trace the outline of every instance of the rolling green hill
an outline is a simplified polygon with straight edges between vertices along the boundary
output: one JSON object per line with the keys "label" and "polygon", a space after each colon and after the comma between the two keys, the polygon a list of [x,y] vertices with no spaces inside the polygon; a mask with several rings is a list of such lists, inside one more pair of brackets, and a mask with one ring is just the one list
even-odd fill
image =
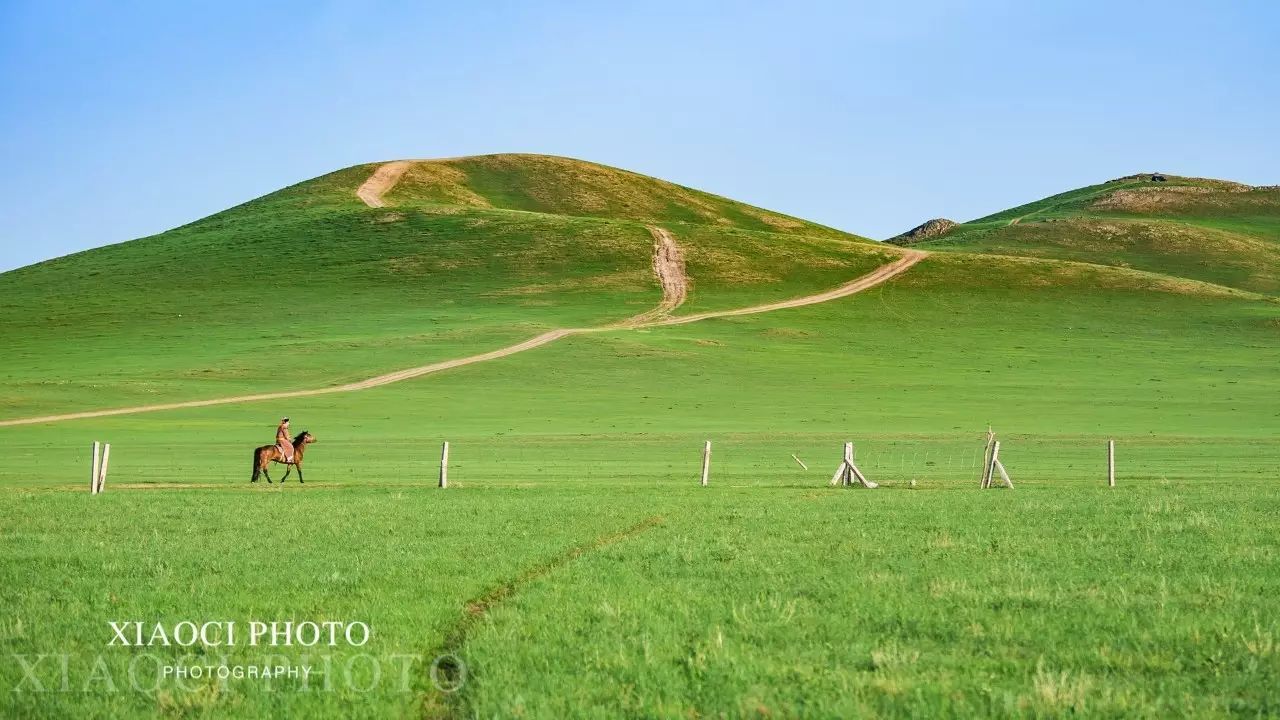
{"label": "rolling green hill", "polygon": [[[1273,519],[1280,510],[1280,302],[1256,285],[1268,270],[1256,253],[1236,276],[1194,274],[1185,250],[1156,243],[1113,264],[1053,231],[1080,222],[1144,222],[1269,240],[1267,213],[1242,209],[1272,191],[1192,190],[1132,218],[1096,204],[1150,199],[1141,178],[1095,187],[951,229],[906,271],[863,291],[797,307],[676,324],[614,324],[659,304],[651,225],[671,231],[693,286],[676,319],[825,291],[901,258],[901,250],[614,169],[543,156],[495,156],[411,164],[372,208],[354,194],[386,164],[361,165],[300,184],[165,234],[3,274],[0,330],[19,354],[0,357],[0,391],[8,418],[174,398],[316,386],[498,347],[551,327],[607,326],[511,356],[359,391],[0,427],[0,604],[14,620],[0,627],[0,650],[25,657],[67,654],[70,692],[0,692],[0,716],[741,717],[1079,717],[1268,716],[1280,673],[1280,575],[1266,570],[1280,555]],[[367,648],[323,648],[333,685],[157,681],[154,691],[104,690],[95,661],[122,687],[139,652],[103,647],[105,618],[365,620],[374,630]],[[249,485],[249,455],[285,413],[320,439],[307,453],[306,484]],[[978,491],[977,476],[986,427],[993,425],[1017,489]],[[847,490],[827,485],[846,439],[878,491]],[[312,649],[221,648],[230,663],[318,662]],[[89,442],[113,443],[107,493],[85,493]],[[433,685],[430,661],[445,652],[466,662],[466,684],[454,694]],[[999,252],[982,238],[1037,227],[1041,252]],[[1119,486],[1104,485],[1105,440],[1118,441]],[[146,648],[166,662],[211,660],[182,648]],[[450,441],[449,489],[436,489],[442,440]],[[698,486],[703,442],[713,441],[710,487]],[[19,663],[0,663],[0,686],[26,682]],[[52,660],[36,672],[50,688],[60,680]]]}
{"label": "rolling green hill", "polygon": [[1154,174],[1139,174],[1059,194],[950,228],[945,233],[917,243],[901,236],[892,242],[933,250],[948,250],[1081,261],[1145,270],[1273,295],[1280,295],[1280,187],[1252,187],[1232,182]]}
{"label": "rolling green hill", "polygon": [[653,239],[646,225],[661,225],[677,237],[689,269],[691,288],[683,312],[738,306],[744,299],[779,299],[831,287],[872,269],[890,255],[868,240],[644,176],[577,160],[531,155],[499,155],[414,163],[387,196],[388,208],[370,208],[354,194],[381,164],[351,167],[287,188],[160,235],[92,250],[0,274],[0,328],[7,342],[0,360],[0,419],[60,410],[113,407],[340,384],[394,370],[491,350],[554,328],[592,326],[617,321],[650,310],[662,297],[652,269]]}

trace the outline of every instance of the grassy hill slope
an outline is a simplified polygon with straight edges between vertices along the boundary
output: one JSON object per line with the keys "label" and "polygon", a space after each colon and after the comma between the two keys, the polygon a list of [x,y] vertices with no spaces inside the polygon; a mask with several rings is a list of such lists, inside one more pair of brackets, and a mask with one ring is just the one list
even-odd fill
{"label": "grassy hill slope", "polygon": [[916,244],[921,248],[1074,260],[1152,271],[1275,295],[1280,293],[1280,187],[1257,188],[1224,181],[1144,174],[1073,190],[956,226],[940,237]]}
{"label": "grassy hill slope", "polygon": [[687,311],[733,306],[746,299],[773,300],[838,285],[881,264],[890,255],[866,240],[640,175],[564,158],[505,155],[416,164],[387,197],[392,207],[370,209],[354,193],[379,165],[356,166],[287,188],[166,233],[68,256],[0,275],[0,330],[7,342],[0,362],[0,418],[338,384],[401,368],[492,350],[552,328],[590,326],[616,321],[651,309],[661,296],[652,268],[652,238],[645,224],[661,223],[684,248],[693,283]]}

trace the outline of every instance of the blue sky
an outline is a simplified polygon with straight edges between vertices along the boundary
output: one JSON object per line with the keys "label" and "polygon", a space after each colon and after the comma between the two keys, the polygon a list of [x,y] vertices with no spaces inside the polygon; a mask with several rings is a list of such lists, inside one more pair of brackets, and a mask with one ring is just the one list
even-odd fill
{"label": "blue sky", "polygon": [[1154,170],[1280,184],[1280,5],[1273,2],[790,2],[494,2],[478,7],[411,2],[225,2],[214,3],[131,2],[57,3],[2,0],[0,12],[0,270],[161,231],[289,184],[348,165],[386,159],[519,151],[562,154],[628,168],[870,236],[884,238],[932,216],[968,219],[1052,193],[1138,171]]}

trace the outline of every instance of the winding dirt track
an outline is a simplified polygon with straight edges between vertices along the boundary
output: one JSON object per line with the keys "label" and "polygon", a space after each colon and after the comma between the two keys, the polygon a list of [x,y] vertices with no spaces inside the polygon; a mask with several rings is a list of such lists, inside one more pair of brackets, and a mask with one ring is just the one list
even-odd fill
{"label": "winding dirt track", "polygon": [[[342,385],[323,388],[275,392],[34,417],[0,420],[0,427],[47,423],[168,410],[204,407],[237,403],[313,396],[369,389],[442,371],[502,358],[539,347],[570,335],[652,327],[679,325],[715,318],[732,317],[806,306],[842,298],[878,285],[904,272],[928,254],[917,250],[902,250],[900,258],[846,284],[825,292],[769,304],[671,318],[669,314],[686,300],[689,285],[681,252],[673,236],[664,229],[651,225],[650,230],[654,238],[654,270],[663,292],[663,299],[655,309],[616,323],[592,328],[555,329],[516,344],[488,352],[402,370]],[[412,162],[399,161],[382,165],[356,193],[371,207],[383,207],[381,194],[391,188]]]}
{"label": "winding dirt track", "polygon": [[648,311],[606,327],[611,328],[632,328],[641,327],[665,319],[686,300],[689,287],[689,280],[687,276],[682,252],[674,237],[668,230],[655,226],[647,226],[654,239],[652,264],[655,276],[659,282],[663,296],[658,306]]}
{"label": "winding dirt track", "polygon": [[386,163],[377,168],[374,172],[356,191],[356,195],[368,206],[374,208],[381,208],[386,206],[382,196],[395,186],[414,161],[406,160],[400,160]]}
{"label": "winding dirt track", "polygon": [[755,314],[822,303],[852,295],[880,284],[904,272],[926,257],[928,253],[917,250],[902,250],[902,257],[850,282],[825,292],[774,303],[729,310],[708,312],[659,320],[648,325],[655,326],[680,325],[710,319]]}
{"label": "winding dirt track", "polygon": [[682,253],[674,238],[668,230],[651,225],[649,229],[654,238],[653,269],[663,291],[663,298],[656,311],[667,315],[682,304],[686,299],[689,285]]}

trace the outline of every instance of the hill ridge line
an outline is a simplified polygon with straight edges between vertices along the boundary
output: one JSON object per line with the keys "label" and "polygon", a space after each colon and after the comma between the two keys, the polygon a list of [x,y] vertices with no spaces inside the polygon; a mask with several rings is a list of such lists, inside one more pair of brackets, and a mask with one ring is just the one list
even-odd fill
{"label": "hill ridge line", "polygon": [[[900,258],[837,288],[816,294],[773,303],[721,311],[711,311],[683,317],[661,317],[652,320],[653,310],[619,322],[592,328],[564,328],[551,330],[516,344],[483,353],[401,370],[338,386],[254,394],[43,416],[0,420],[0,427],[27,425],[169,410],[195,408],[268,400],[315,396],[369,389],[446,370],[505,357],[536,348],[570,335],[685,324],[708,319],[747,315],[805,306],[842,298],[882,283],[904,272],[929,254],[923,251],[903,249]],[[655,232],[655,252],[661,244],[659,234],[671,239],[670,233]],[[669,301],[664,283],[664,299],[659,308]]]}

